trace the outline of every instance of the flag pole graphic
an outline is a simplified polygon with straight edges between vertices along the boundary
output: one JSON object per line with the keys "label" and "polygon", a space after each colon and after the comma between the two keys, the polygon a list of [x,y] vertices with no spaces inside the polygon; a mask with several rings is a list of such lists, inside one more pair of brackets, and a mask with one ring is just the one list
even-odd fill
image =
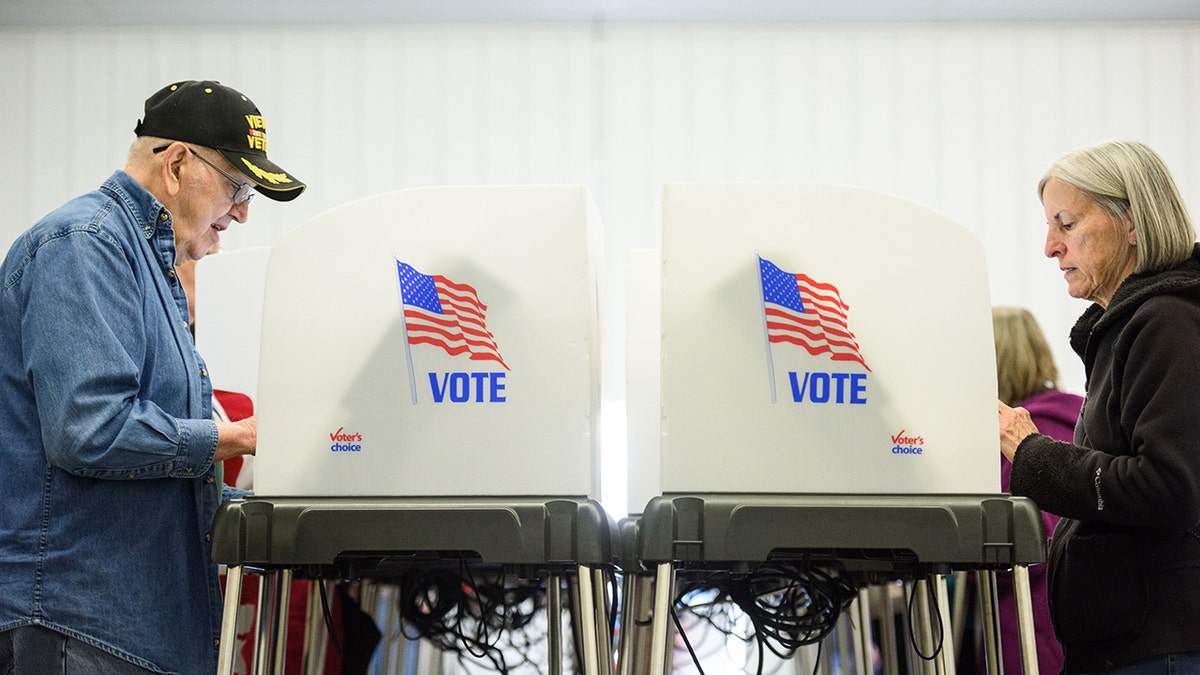
{"label": "flag pole graphic", "polygon": [[772,405],[777,402],[776,387],[773,360],[770,343],[769,329],[767,323],[767,319],[765,303],[765,290],[763,286],[763,275],[762,266],[763,260],[758,252],[754,251],[758,262],[758,285],[760,292],[760,298],[764,330],[764,340],[766,352],[769,381],[771,400]]}
{"label": "flag pole graphic", "polygon": [[398,288],[400,299],[400,310],[402,333],[402,338],[405,348],[411,395],[413,405],[417,405],[417,392],[415,376],[411,352],[411,345],[408,339],[406,317],[405,319],[403,284],[400,279],[400,267],[401,263],[393,253],[393,259],[396,265],[396,269]]}

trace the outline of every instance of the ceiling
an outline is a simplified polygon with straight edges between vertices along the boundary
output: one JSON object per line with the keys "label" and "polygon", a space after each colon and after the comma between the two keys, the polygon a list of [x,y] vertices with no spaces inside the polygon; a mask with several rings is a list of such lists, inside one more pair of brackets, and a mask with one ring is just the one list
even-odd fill
{"label": "ceiling", "polygon": [[260,0],[253,2],[237,0],[0,0],[0,28],[25,26],[227,25],[231,26],[407,23],[512,22],[746,22],[865,23],[913,22],[1200,21],[1200,0]]}

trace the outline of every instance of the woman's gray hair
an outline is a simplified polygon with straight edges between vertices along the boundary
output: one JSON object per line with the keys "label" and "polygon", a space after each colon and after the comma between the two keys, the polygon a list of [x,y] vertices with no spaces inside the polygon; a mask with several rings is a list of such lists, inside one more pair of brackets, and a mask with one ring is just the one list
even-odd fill
{"label": "woman's gray hair", "polygon": [[1118,223],[1132,222],[1137,242],[1137,263],[1135,272],[1156,271],[1176,266],[1191,256],[1196,238],[1196,232],[1173,177],[1162,158],[1150,147],[1137,141],[1109,140],[1070,152],[1053,163],[1038,182],[1038,195],[1041,200],[1046,182],[1053,178],[1065,182],[1086,193]]}

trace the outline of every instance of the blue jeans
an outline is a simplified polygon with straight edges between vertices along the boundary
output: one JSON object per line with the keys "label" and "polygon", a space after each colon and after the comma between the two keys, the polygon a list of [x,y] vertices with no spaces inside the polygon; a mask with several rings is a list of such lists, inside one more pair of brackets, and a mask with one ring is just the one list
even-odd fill
{"label": "blue jeans", "polygon": [[86,643],[39,626],[25,626],[0,633],[0,675],[94,675],[101,672],[107,675],[146,675],[154,673]]}
{"label": "blue jeans", "polygon": [[1185,653],[1154,657],[1131,664],[1104,671],[1096,671],[1085,675],[1187,675],[1200,673],[1200,652]]}

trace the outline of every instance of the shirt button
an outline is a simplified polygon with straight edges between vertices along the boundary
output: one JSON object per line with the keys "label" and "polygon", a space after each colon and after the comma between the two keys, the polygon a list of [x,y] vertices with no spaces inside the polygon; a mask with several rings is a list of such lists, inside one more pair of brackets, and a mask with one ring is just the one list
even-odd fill
{"label": "shirt button", "polygon": [[167,220],[169,216],[166,212],[161,212],[159,218],[164,221]]}
{"label": "shirt button", "polygon": [[201,372],[202,377],[207,377],[208,375],[207,371],[206,369],[202,369]]}
{"label": "shirt button", "polygon": [[214,647],[219,647],[220,643],[220,639],[214,639],[213,642]]}
{"label": "shirt button", "polygon": [[172,268],[173,269],[168,269],[167,274],[170,278],[175,278],[176,274],[174,269]]}
{"label": "shirt button", "polygon": [[130,479],[134,479],[135,478],[135,474],[131,472],[126,476]]}
{"label": "shirt button", "polygon": [[186,467],[185,470],[185,472],[190,474],[191,473],[193,472],[193,468],[191,467]]}
{"label": "shirt button", "polygon": [[211,542],[212,539],[211,534],[212,533],[206,533],[205,538],[206,542]]}
{"label": "shirt button", "polygon": [[215,481],[214,477],[210,475],[206,477],[206,483],[211,484],[215,482]]}

